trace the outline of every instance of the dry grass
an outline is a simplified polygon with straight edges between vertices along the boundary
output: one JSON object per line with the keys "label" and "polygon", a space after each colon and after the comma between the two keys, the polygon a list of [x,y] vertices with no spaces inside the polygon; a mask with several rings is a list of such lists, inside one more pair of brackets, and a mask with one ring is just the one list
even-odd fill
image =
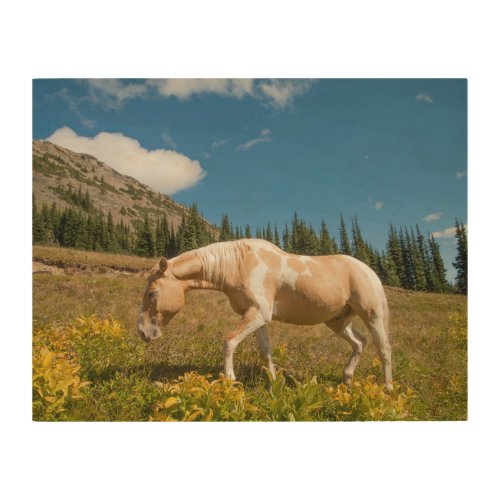
{"label": "dry grass", "polygon": [[[393,348],[394,378],[400,384],[411,387],[416,393],[413,411],[415,418],[422,420],[462,420],[467,418],[467,357],[466,342],[459,343],[450,333],[450,314],[457,313],[466,316],[467,303],[465,297],[422,293],[410,293],[395,289],[386,289],[391,313],[391,341]],[[236,325],[238,318],[230,307],[226,296],[219,292],[193,291],[187,297],[186,306],[172,321],[161,339],[149,345],[146,353],[147,373],[151,380],[170,380],[192,370],[217,377],[222,370],[222,344],[224,335]],[[51,275],[34,275],[33,280],[33,317],[36,324],[63,323],[73,320],[79,314],[119,319],[131,335],[135,334],[135,324],[146,279],[139,274],[101,274],[97,272],[74,273]],[[326,326],[302,327],[273,322],[269,328],[277,363],[289,374],[302,380],[307,374],[317,375],[319,381],[334,384],[341,382],[342,370],[351,350],[344,341],[335,337]],[[153,266],[156,260],[39,247],[35,247],[34,256],[47,259],[60,265],[86,265],[91,270],[112,264],[128,270],[134,267],[142,271]],[[236,375],[249,387],[256,386],[264,381],[256,343],[252,338],[239,345],[235,355]],[[381,381],[381,371],[371,339],[354,377],[361,378],[374,375]],[[363,325],[357,325],[364,331]]]}
{"label": "dry grass", "polygon": [[157,263],[157,259],[146,258],[135,256],[92,252],[67,248],[35,245],[32,252],[33,261],[45,264],[69,269],[74,268],[81,270],[88,270],[92,271],[108,269],[129,272],[135,272],[146,271],[150,269]]}

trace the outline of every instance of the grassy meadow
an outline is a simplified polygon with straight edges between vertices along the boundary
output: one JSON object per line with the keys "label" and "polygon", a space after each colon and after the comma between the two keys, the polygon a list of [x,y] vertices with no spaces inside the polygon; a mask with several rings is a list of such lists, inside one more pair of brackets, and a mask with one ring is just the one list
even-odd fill
{"label": "grassy meadow", "polygon": [[[383,390],[381,369],[371,338],[355,373],[355,385],[350,389],[341,384],[343,367],[351,351],[346,342],[334,336],[325,325],[302,327],[273,322],[269,326],[275,362],[280,369],[277,380],[273,382],[262,367],[255,339],[251,337],[240,344],[235,354],[235,369],[239,382],[233,383],[220,377],[223,367],[222,349],[224,336],[238,323],[238,316],[232,311],[224,293],[209,291],[194,291],[187,295],[186,306],[170,323],[159,340],[146,345],[135,335],[135,325],[145,283],[146,272],[157,260],[46,247],[33,247],[34,274],[33,281],[33,420],[122,421],[183,420],[467,420],[467,302],[464,296],[410,292],[400,289],[386,288],[390,308],[395,390],[389,394]],[[366,333],[364,326],[358,322],[358,327]]]}

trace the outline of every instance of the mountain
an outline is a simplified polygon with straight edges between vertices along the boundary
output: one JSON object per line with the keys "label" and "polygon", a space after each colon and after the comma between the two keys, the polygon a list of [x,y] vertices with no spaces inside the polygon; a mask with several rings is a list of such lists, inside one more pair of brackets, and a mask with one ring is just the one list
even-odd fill
{"label": "mountain", "polygon": [[[50,207],[54,202],[58,208],[65,208],[76,204],[70,193],[79,193],[85,197],[88,191],[88,197],[95,208],[102,210],[105,214],[110,212],[115,222],[122,221],[135,226],[134,222],[143,219],[145,213],[154,216],[166,214],[169,223],[177,229],[181,222],[183,214],[187,214],[188,208],[174,201],[168,196],[158,192],[129,176],[123,175],[91,155],[75,152],[46,141],[33,140],[32,146],[33,162],[33,182],[32,187],[37,205],[45,203]],[[219,232],[204,219],[208,229],[215,235]]]}

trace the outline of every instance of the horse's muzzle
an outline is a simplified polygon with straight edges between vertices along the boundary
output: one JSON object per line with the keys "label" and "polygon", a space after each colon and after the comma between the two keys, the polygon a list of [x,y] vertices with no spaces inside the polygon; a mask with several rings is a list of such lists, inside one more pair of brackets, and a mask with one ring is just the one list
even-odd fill
{"label": "horse's muzzle", "polygon": [[148,337],[146,335],[142,330],[139,330],[138,333],[140,338],[144,341],[148,343],[152,340]]}

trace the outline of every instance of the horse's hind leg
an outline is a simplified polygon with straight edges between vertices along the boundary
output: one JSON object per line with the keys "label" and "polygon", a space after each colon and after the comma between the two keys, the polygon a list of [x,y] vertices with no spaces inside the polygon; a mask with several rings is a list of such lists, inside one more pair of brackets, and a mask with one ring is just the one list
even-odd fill
{"label": "horse's hind leg", "polygon": [[392,382],[392,349],[388,337],[388,333],[385,328],[382,315],[378,315],[372,319],[365,321],[366,324],[369,329],[372,336],[381,362],[383,367],[385,383],[388,390],[392,390],[393,387]]}
{"label": "horse's hind leg", "polygon": [[273,379],[277,378],[274,364],[272,360],[272,352],[267,329],[264,325],[255,332],[257,339],[260,352],[263,360],[267,362],[267,365]]}
{"label": "horse's hind leg", "polygon": [[344,369],[343,376],[344,383],[348,385],[352,383],[354,372],[359,362],[362,353],[367,341],[361,334],[352,328],[352,316],[351,314],[344,319],[345,320],[336,319],[326,323],[326,325],[336,333],[340,337],[346,340],[352,346],[352,354]]}

